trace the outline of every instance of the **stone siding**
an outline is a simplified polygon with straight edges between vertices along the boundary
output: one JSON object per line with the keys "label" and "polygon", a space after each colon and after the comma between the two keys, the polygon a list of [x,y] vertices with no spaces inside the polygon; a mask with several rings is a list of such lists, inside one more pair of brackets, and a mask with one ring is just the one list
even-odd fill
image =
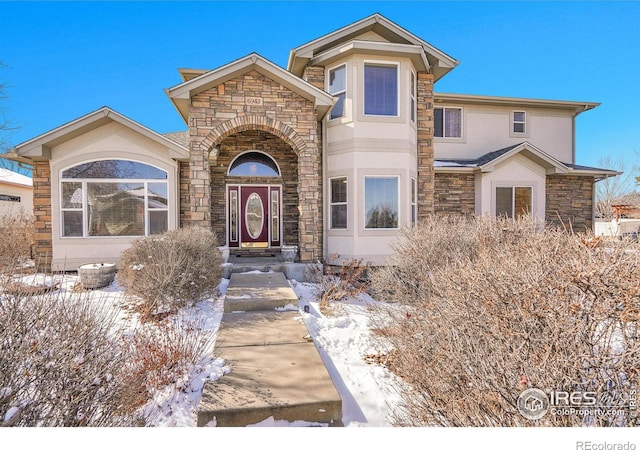
{"label": "stone siding", "polygon": [[546,222],[550,225],[571,228],[575,231],[584,231],[587,229],[591,230],[593,226],[593,190],[595,181],[594,177],[584,176],[554,175],[548,175],[546,179]]}
{"label": "stone siding", "polygon": [[49,161],[34,161],[32,175],[33,179],[33,195],[35,227],[35,240],[34,257],[37,270],[47,272],[51,270],[52,252],[52,216],[51,193],[51,174]]}
{"label": "stone siding", "polygon": [[[316,119],[314,103],[254,70],[246,73],[192,97],[189,119],[191,157],[190,162],[190,223],[210,228],[212,223],[220,221],[219,212],[212,218],[211,177],[210,166],[218,166],[218,151],[222,142],[228,137],[245,131],[263,131],[279,138],[288,145],[297,157],[298,182],[297,186],[299,213],[297,242],[301,261],[314,261],[322,256],[322,210],[321,135],[319,124]],[[261,104],[246,105],[246,97],[261,98]]]}
{"label": "stone siding", "polygon": [[[216,165],[211,167],[211,205],[212,229],[217,233],[221,241],[225,241],[226,233],[226,184],[234,184],[282,185],[283,244],[298,244],[299,215],[298,208],[298,163],[296,154],[285,142],[269,133],[256,130],[249,130],[230,136],[223,140],[220,146]],[[277,163],[281,172],[281,177],[240,177],[227,175],[230,164],[238,155],[249,150],[257,150],[269,154]]]}
{"label": "stone siding", "polygon": [[434,191],[435,203],[434,207],[436,215],[444,216],[453,215],[475,215],[475,175],[471,173],[436,173]]}
{"label": "stone siding", "polygon": [[434,213],[434,149],[433,145],[434,127],[433,100],[433,75],[425,72],[418,72],[417,77],[417,149],[418,173],[417,187],[418,195],[418,220],[423,220]]}

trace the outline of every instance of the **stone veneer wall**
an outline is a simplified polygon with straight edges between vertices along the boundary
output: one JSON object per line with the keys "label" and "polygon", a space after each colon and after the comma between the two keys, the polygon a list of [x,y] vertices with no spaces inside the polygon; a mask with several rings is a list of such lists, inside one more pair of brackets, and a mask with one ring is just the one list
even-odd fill
{"label": "stone veneer wall", "polygon": [[[189,222],[190,218],[190,179],[189,181],[190,170],[188,162],[180,161],[179,164],[179,209],[180,207],[179,216],[179,227]],[[223,241],[220,236],[218,236],[219,240]]]}
{"label": "stone veneer wall", "polygon": [[[218,153],[217,148],[225,138],[243,131],[254,130],[266,131],[280,138],[290,146],[298,157],[298,194],[300,210],[298,240],[300,261],[314,261],[322,256],[322,211],[321,134],[313,102],[288,89],[279,82],[271,80],[255,70],[246,73],[206,91],[197,94],[192,97],[189,118],[190,148],[190,223],[210,228],[212,219],[211,214],[210,165],[217,165]],[[261,104],[247,104],[247,97],[261,98]]]}
{"label": "stone veneer wall", "polygon": [[[298,158],[289,145],[280,139],[267,132],[255,130],[249,130],[225,138],[220,145],[216,166],[211,166],[211,206],[212,228],[223,243],[226,237],[226,184],[247,184],[282,185],[283,244],[298,244],[298,224],[299,220],[297,187],[298,183]],[[240,177],[227,175],[230,164],[237,155],[249,150],[257,150],[269,154],[277,163],[281,172],[281,177]]]}
{"label": "stone veneer wall", "polygon": [[558,175],[548,175],[546,178],[546,222],[551,225],[571,227],[574,231],[583,231],[587,229],[591,230],[593,226],[593,190],[595,181],[594,177],[582,176]]}
{"label": "stone veneer wall", "polygon": [[446,216],[449,215],[475,215],[475,175],[471,173],[435,173],[434,192],[434,210],[436,215]]}
{"label": "stone veneer wall", "polygon": [[35,228],[35,261],[37,270],[47,272],[51,270],[52,252],[52,217],[51,194],[51,174],[49,161],[34,161],[32,173],[33,181],[33,196]]}
{"label": "stone veneer wall", "polygon": [[434,149],[433,145],[434,127],[433,100],[433,75],[425,72],[418,72],[417,77],[417,149],[418,173],[417,187],[418,195],[418,220],[423,220],[434,213]]}

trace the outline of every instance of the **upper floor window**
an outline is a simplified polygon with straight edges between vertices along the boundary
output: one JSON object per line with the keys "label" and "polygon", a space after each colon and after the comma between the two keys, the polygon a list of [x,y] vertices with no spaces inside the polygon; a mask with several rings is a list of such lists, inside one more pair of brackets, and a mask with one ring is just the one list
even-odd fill
{"label": "upper floor window", "polygon": [[228,174],[231,176],[252,176],[275,177],[280,176],[280,171],[275,161],[269,156],[263,153],[255,151],[250,151],[240,155],[231,163]]}
{"label": "upper floor window", "polygon": [[365,115],[398,116],[398,66],[394,64],[365,63],[364,68],[364,111]]}
{"label": "upper floor window", "polygon": [[345,115],[346,84],[346,65],[342,65],[333,69],[329,70],[329,93],[334,96],[337,100],[330,113],[330,119],[340,118]]}
{"label": "upper floor window", "polygon": [[452,107],[436,107],[434,110],[434,137],[455,138],[462,138],[462,108]]}
{"label": "upper floor window", "polygon": [[515,133],[522,133],[522,134],[526,133],[526,111],[513,111],[512,132]]}
{"label": "upper floor window", "polygon": [[61,221],[63,237],[126,236],[143,236],[162,233],[168,229],[168,216],[169,194],[166,171],[140,162],[125,160],[102,160],[83,163],[62,171],[61,184]]}
{"label": "upper floor window", "polygon": [[412,122],[415,122],[416,110],[416,77],[414,72],[411,72],[410,79],[411,77],[410,84],[410,118]]}

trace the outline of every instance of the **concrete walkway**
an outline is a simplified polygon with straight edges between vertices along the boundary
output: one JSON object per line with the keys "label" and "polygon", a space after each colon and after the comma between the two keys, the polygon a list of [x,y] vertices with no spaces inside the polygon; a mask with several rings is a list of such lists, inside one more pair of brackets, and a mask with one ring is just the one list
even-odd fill
{"label": "concrete walkway", "polygon": [[205,383],[198,413],[197,426],[205,426],[214,420],[217,426],[244,426],[262,421],[272,416],[276,420],[318,422],[336,426],[341,426],[342,401],[298,312],[274,309],[290,304],[297,305],[297,297],[282,273],[243,274],[233,273],[231,277],[226,296],[224,313],[216,343],[216,352],[232,370],[216,381]]}

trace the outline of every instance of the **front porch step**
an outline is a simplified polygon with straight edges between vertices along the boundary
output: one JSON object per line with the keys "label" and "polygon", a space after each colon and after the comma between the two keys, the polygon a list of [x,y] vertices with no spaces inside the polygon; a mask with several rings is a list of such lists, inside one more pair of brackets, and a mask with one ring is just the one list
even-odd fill
{"label": "front porch step", "polygon": [[297,305],[298,298],[282,272],[269,272],[267,273],[232,273],[224,302],[224,312],[243,311],[266,311],[285,306],[289,304]]}

